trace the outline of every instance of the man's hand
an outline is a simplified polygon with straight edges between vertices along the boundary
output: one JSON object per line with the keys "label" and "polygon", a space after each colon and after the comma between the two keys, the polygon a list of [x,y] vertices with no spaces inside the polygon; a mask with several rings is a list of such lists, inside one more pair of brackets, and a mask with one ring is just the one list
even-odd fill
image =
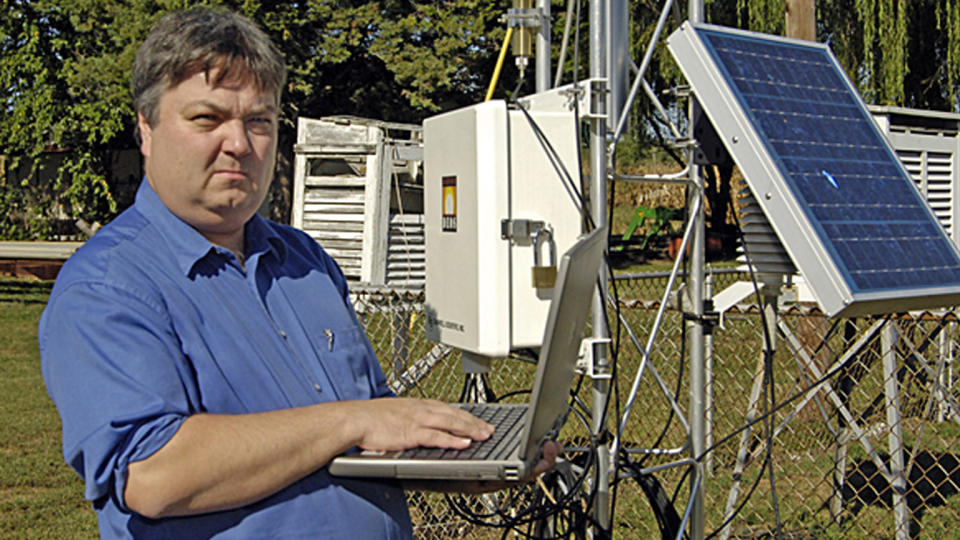
{"label": "man's hand", "polygon": [[494,427],[465,411],[438,401],[406,398],[382,398],[367,401],[349,402],[355,410],[353,421],[357,422],[360,431],[356,446],[366,450],[401,450],[419,446],[460,449],[466,448],[474,441],[486,440],[494,433]]}
{"label": "man's hand", "polygon": [[559,443],[555,441],[546,441],[541,448],[542,457],[535,467],[531,477],[527,479],[529,481],[546,472],[553,468],[557,458],[563,451],[563,446]]}

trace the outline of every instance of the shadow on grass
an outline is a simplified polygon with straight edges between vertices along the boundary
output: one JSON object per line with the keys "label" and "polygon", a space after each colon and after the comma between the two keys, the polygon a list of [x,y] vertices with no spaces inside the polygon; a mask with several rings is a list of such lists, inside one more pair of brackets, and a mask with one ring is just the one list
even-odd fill
{"label": "shadow on grass", "polygon": [[0,277],[0,302],[12,302],[26,304],[45,304],[49,297],[53,285],[53,281],[32,280],[6,277]]}

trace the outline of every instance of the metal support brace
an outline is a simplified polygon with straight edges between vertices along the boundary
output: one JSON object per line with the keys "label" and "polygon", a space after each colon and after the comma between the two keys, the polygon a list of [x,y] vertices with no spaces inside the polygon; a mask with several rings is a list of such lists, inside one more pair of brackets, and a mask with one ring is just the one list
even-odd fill
{"label": "metal support brace", "polygon": [[[887,481],[891,480],[890,470],[869,441],[867,432],[862,429],[846,405],[833,388],[829,382],[824,381],[824,383],[807,391],[802,403],[806,403],[817,393],[822,391],[826,393],[848,425],[854,434],[854,439],[858,440],[875,465]],[[879,331],[890,321],[884,320],[879,320],[874,322],[834,364],[827,368],[827,372],[832,372],[848,361],[864,347],[873,340]],[[806,363],[806,367],[816,379],[820,379],[822,374],[819,368],[806,354],[800,356]],[[792,342],[794,351],[800,350],[800,343]]]}

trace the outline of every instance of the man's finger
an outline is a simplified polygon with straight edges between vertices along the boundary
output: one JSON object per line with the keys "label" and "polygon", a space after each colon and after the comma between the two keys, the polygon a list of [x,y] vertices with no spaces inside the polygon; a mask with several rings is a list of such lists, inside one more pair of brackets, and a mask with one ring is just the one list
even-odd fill
{"label": "man's finger", "polygon": [[435,429],[445,431],[458,436],[467,437],[473,440],[485,440],[493,434],[494,430],[493,426],[464,410],[442,403],[431,403],[435,416],[424,418],[426,426]]}
{"label": "man's finger", "polygon": [[419,438],[419,446],[439,448],[464,449],[470,446],[473,441],[471,438],[458,436],[444,431],[429,429],[425,429]]}
{"label": "man's finger", "polygon": [[555,441],[548,441],[541,447],[542,459],[539,460],[533,471],[532,476],[537,476],[549,470],[555,465],[556,459],[562,452],[563,448],[561,444]]}

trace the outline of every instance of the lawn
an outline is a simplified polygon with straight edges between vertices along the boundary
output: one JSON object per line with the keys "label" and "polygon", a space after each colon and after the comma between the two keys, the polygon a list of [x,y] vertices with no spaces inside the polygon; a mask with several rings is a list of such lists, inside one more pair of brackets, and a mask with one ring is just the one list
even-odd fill
{"label": "lawn", "polygon": [[0,342],[0,373],[5,374],[0,381],[0,426],[0,538],[7,539],[45,538],[58,539],[97,537],[96,516],[82,495],[82,481],[62,460],[60,441],[60,421],[55,408],[46,392],[41,375],[39,354],[36,341],[36,328],[50,290],[50,283],[0,278],[0,326],[3,338]]}
{"label": "lawn", "polygon": [[[81,481],[61,460],[59,418],[43,387],[35,330],[49,291],[50,283],[0,278],[0,359],[2,371],[0,410],[0,539],[45,538],[93,538],[97,535],[95,515],[83,498]],[[838,524],[826,509],[834,490],[831,481],[835,443],[819,410],[814,403],[799,411],[784,432],[777,436],[774,455],[779,509],[791,538],[891,538],[893,528],[892,511],[872,506]],[[756,313],[728,313],[723,327],[715,332],[712,350],[715,389],[713,426],[718,438],[742,424],[761,342]],[[660,448],[680,447],[687,437],[652,376],[643,377],[633,417],[623,435],[626,444],[644,448],[661,434]],[[928,392],[903,392],[901,408],[910,412],[902,422],[904,442],[932,450],[956,452],[959,430],[955,423],[934,421],[919,414]],[[654,357],[657,368],[681,404],[690,393],[685,377],[683,319],[675,310],[666,312]],[[419,494],[410,504],[420,538],[497,537],[499,530],[461,529],[441,498],[422,499]],[[629,480],[620,486],[614,524],[619,538],[645,538],[658,536],[655,518],[638,484]],[[739,436],[713,451],[713,474],[708,478],[706,498],[708,532],[721,522],[730,487]],[[367,295],[361,316],[388,373],[392,368],[397,302]],[[765,480],[734,523],[735,537],[767,537],[776,520]],[[463,385],[458,362],[453,357],[437,364],[412,395],[454,400]],[[921,538],[953,538],[960,510],[960,496],[952,496],[944,506],[932,507],[924,518]],[[501,392],[529,387],[532,371],[529,365],[512,361],[491,370],[490,385]],[[854,411],[866,411],[883,389],[883,372],[877,366],[863,374],[849,401]],[[776,395],[781,399],[797,390],[796,363],[784,346],[775,356]],[[797,334],[816,343],[830,322],[820,316],[789,314],[783,320]],[[665,277],[619,281],[624,298],[643,300],[658,297]],[[626,345],[619,356],[621,401],[639,365],[640,354]],[[669,469],[658,475],[668,493],[678,492],[677,510],[682,510],[687,488],[682,469]],[[938,320],[902,321],[903,341],[915,349]],[[406,343],[411,359],[421,358],[433,346],[423,335],[422,324],[410,325]],[[625,310],[624,315],[645,341],[644,329],[651,329],[655,311],[641,308]],[[759,475],[761,460],[755,459],[743,473],[743,490]],[[835,332],[826,347],[837,354],[844,349],[843,336]],[[568,440],[583,439],[574,420],[562,436]],[[851,445],[847,463],[864,456],[858,445]],[[592,387],[584,385],[580,398],[589,404]],[[947,335],[957,336],[956,319],[951,318]],[[870,320],[857,320],[857,334],[870,324]],[[873,441],[882,450],[886,435]],[[927,356],[938,352],[924,342]],[[866,351],[878,355],[879,345]],[[723,275],[722,280],[735,279],[737,275]],[[718,280],[717,289],[727,286]]]}

